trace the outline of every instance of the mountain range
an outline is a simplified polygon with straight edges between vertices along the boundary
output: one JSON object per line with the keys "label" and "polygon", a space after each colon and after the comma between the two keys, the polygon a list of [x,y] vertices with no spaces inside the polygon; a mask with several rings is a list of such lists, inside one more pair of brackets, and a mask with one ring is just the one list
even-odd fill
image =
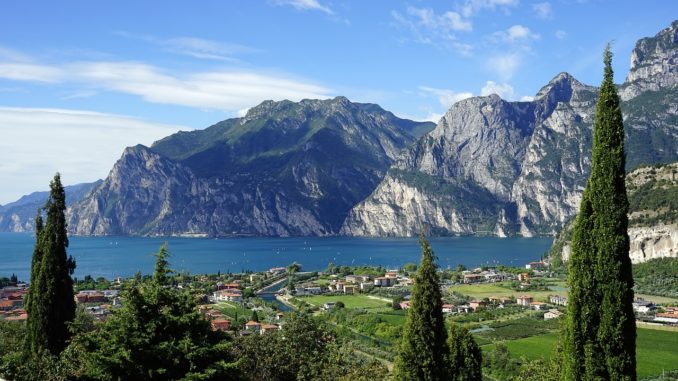
{"label": "mountain range", "polygon": [[[541,89],[531,102],[509,102],[495,95],[465,99],[453,105],[436,125],[402,119],[374,104],[354,103],[343,97],[326,100],[265,101],[240,118],[229,119],[205,129],[171,135],[148,146],[127,147],[105,180],[92,186],[91,192],[72,199],[68,213],[70,233],[85,235],[196,235],[213,236],[236,235],[279,236],[306,235],[411,236],[425,230],[434,235],[482,234],[504,236],[519,234],[525,236],[555,234],[576,212],[589,171],[592,127],[598,88],[581,83],[568,73],[560,73]],[[626,130],[627,167],[678,161],[678,21],[652,37],[639,40],[632,52],[630,73],[619,87]],[[7,206],[0,208],[0,230],[28,230],[31,218],[11,211]]]}

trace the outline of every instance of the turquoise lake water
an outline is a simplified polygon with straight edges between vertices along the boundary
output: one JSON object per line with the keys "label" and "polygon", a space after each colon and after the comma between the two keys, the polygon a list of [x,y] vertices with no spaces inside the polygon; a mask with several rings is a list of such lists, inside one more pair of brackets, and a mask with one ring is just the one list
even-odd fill
{"label": "turquoise lake water", "polygon": [[[112,278],[118,276],[130,276],[139,271],[145,274],[153,273],[154,254],[165,241],[169,244],[171,266],[176,270],[186,270],[192,273],[240,272],[244,270],[261,271],[272,267],[285,266],[295,261],[301,264],[304,270],[323,270],[331,262],[340,265],[382,265],[389,268],[397,268],[408,262],[419,262],[420,250],[417,238],[369,238],[335,237],[324,238],[312,237],[278,238],[154,238],[132,237],[71,237],[68,253],[76,259],[77,267],[74,276],[79,277],[87,276]],[[499,264],[519,266],[540,258],[550,247],[553,238],[444,237],[429,239],[441,267],[454,267],[460,264],[471,267],[489,264]],[[0,276],[9,276],[14,273],[22,280],[28,280],[34,240],[33,235],[20,233],[0,233]]]}

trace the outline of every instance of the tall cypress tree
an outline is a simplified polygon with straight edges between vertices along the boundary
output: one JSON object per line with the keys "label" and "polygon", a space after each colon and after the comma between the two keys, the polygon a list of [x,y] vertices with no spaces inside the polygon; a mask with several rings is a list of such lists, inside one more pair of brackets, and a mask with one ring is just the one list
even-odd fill
{"label": "tall cypress tree", "polygon": [[75,304],[73,290],[73,281],[71,276],[75,268],[75,263],[72,257],[68,257],[66,251],[68,243],[65,214],[66,207],[64,190],[58,172],[50,184],[50,195],[44,208],[48,217],[43,227],[41,217],[36,218],[36,242],[32,261],[31,282],[27,299],[28,326],[26,349],[28,355],[36,355],[46,350],[53,354],[58,354],[66,347],[70,334],[67,324],[75,317]]}
{"label": "tall cypress tree", "polygon": [[448,344],[450,348],[450,357],[449,357],[451,373],[451,380],[456,381],[482,381],[482,351],[467,328],[456,324],[452,324],[449,331]]}
{"label": "tall cypress tree", "polygon": [[411,302],[403,331],[403,335],[395,365],[394,373],[397,380],[447,380],[450,375],[448,360],[449,348],[446,341],[447,337],[442,310],[442,297],[434,254],[429,243],[423,235],[419,236],[422,249],[422,257],[414,282],[411,294]]}
{"label": "tall cypress tree", "polygon": [[567,380],[636,380],[635,339],[636,332],[635,319],[632,307],[633,295],[633,283],[631,263],[629,255],[628,220],[628,203],[625,186],[624,130],[619,98],[614,84],[611,64],[612,54],[608,46],[604,53],[604,76],[596,109],[592,155],[592,171],[583,196],[573,235],[572,252],[569,267],[570,299],[568,305],[568,318],[564,344],[566,364],[564,375]]}

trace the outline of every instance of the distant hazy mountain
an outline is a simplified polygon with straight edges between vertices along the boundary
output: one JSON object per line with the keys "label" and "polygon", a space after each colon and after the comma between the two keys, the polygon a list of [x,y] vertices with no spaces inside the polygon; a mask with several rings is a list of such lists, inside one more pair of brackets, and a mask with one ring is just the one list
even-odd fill
{"label": "distant hazy mountain", "polygon": [[[34,231],[35,218],[38,210],[46,203],[49,193],[49,191],[43,192],[35,192],[22,197],[18,200],[0,207],[0,231],[5,232],[29,232]],[[68,206],[84,198],[88,192],[100,184],[103,180],[99,180],[93,183],[86,183],[65,187],[66,199]]]}
{"label": "distant hazy mountain", "polygon": [[[478,234],[513,235],[553,234],[577,212],[581,194],[590,170],[592,126],[598,89],[581,83],[566,73],[561,73],[540,90],[532,102],[506,102],[495,95],[467,99],[452,106],[434,130],[420,139],[401,156],[372,194],[351,211],[341,230],[342,235],[401,236],[414,235],[426,228],[432,234]],[[678,160],[678,21],[652,38],[644,38],[637,43],[632,55],[631,68],[626,81],[620,87],[626,132],[627,168],[632,169],[641,164],[666,163]]]}
{"label": "distant hazy mountain", "polygon": [[176,133],[155,143],[149,148],[140,145],[126,149],[105,180],[89,195],[71,208],[69,228],[76,234],[177,235],[327,235],[338,232],[349,210],[373,191],[399,153],[415,141],[415,136],[429,131],[436,125],[400,119],[376,105],[353,103],[342,96],[329,100],[304,100],[298,103],[267,101],[249,110],[245,117],[226,120],[203,130]]}

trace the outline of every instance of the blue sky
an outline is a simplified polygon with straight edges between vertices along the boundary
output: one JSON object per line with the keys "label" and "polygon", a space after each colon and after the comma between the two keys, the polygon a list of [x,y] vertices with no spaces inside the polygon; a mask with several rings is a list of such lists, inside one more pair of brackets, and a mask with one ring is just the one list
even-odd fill
{"label": "blue sky", "polygon": [[614,42],[616,81],[622,83],[628,70],[631,50],[639,37],[652,36],[678,18],[678,2],[672,0],[654,1],[553,0],[363,1],[315,0],[212,1],[72,1],[2,2],[0,10],[0,205],[32,191],[45,189],[54,172],[61,171],[65,183],[72,184],[105,177],[126,146],[150,143],[178,130],[202,128],[242,113],[265,99],[325,98],[343,94],[353,101],[377,103],[400,116],[418,120],[437,120],[453,102],[471,96],[496,93],[508,100],[528,99],[560,71],[567,71],[584,83],[596,85],[601,79],[601,55],[606,42]]}

